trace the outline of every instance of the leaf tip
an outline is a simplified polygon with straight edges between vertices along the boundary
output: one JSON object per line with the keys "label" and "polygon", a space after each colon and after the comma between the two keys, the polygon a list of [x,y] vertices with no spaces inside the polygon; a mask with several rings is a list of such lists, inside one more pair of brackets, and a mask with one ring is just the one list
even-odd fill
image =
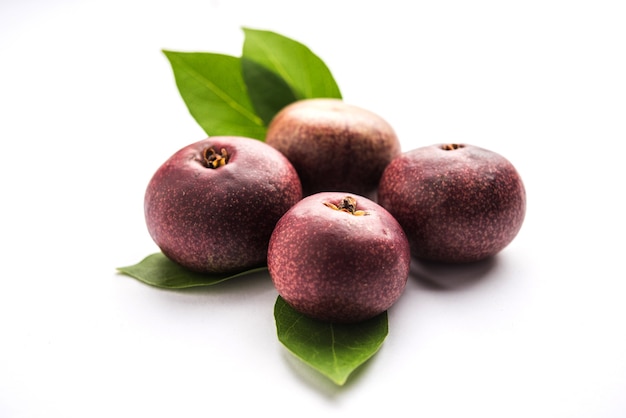
{"label": "leaf tip", "polygon": [[127,274],[126,270],[128,269],[128,266],[125,266],[121,267],[115,267],[115,272],[118,274],[122,274],[126,275]]}

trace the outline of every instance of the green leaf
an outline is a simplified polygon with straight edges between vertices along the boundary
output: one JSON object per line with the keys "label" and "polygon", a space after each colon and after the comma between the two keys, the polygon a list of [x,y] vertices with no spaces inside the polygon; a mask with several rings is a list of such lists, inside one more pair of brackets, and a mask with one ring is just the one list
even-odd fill
{"label": "green leaf", "polygon": [[[341,98],[339,87],[325,63],[306,46],[294,40],[273,32],[243,28],[245,36],[242,57],[242,64],[243,76],[255,108],[267,123],[276,112],[289,103],[298,100],[312,98]],[[272,73],[279,77],[272,79]]]}
{"label": "green leaf", "polygon": [[213,285],[230,279],[252,273],[266,270],[266,267],[257,268],[235,274],[231,273],[221,274],[202,274],[188,270],[170,260],[163,253],[156,253],[146,257],[140,262],[131,266],[116,268],[121,273],[130,276],[138,280],[150,285],[163,288],[174,289]]}
{"label": "green leaf", "polygon": [[244,79],[248,87],[248,93],[257,113],[262,119],[267,126],[279,110],[291,103],[297,100],[297,99],[290,87],[280,76],[263,66],[243,56],[241,62]]}
{"label": "green leaf", "polygon": [[387,335],[388,331],[388,321],[386,312],[368,320],[353,324],[336,324],[314,320],[299,313],[292,308],[279,296],[275,302],[274,313],[279,341],[292,353],[333,381],[336,385],[343,385],[353,371],[369,359],[378,351]]}
{"label": "green leaf", "polygon": [[193,117],[202,128],[209,136],[224,135],[244,136],[259,139],[264,139],[266,130],[263,120],[257,115],[248,95],[246,85],[243,79],[240,58],[221,54],[198,52],[179,52],[163,50],[172,67],[179,92]]}

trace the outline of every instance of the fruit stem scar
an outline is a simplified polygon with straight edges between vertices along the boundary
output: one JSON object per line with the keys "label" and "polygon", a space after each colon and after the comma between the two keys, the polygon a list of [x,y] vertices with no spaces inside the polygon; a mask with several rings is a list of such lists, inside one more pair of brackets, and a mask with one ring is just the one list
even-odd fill
{"label": "fruit stem scar", "polygon": [[229,156],[225,148],[221,149],[219,155],[215,150],[211,147],[204,150],[203,154],[203,158],[206,168],[217,168],[225,165],[228,161]]}
{"label": "fruit stem scar", "polygon": [[332,209],[344,212],[349,213],[355,216],[363,216],[368,214],[362,210],[357,210],[357,202],[355,198],[351,196],[347,196],[342,199],[342,202],[338,205],[328,202],[324,202],[324,205]]}
{"label": "fruit stem scar", "polygon": [[445,150],[455,150],[463,147],[463,145],[461,144],[451,143],[453,144],[446,144],[442,145],[442,149]]}

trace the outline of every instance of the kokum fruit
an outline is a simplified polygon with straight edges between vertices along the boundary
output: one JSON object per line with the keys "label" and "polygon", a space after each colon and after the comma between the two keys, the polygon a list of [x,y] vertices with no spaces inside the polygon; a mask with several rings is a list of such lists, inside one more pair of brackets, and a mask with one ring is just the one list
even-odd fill
{"label": "kokum fruit", "polygon": [[167,257],[190,270],[207,273],[219,273],[240,271],[265,264],[269,240],[275,224],[288,209],[302,198],[301,184],[294,168],[285,157],[273,148],[257,140],[241,137],[215,136],[186,146],[170,157],[156,172],[149,183],[145,195],[145,216],[149,232],[153,239]]}
{"label": "kokum fruit", "polygon": [[266,143],[281,151],[292,163],[296,169],[302,182],[305,196],[322,191],[345,191],[357,194],[367,195],[374,192],[384,168],[401,150],[399,141],[392,127],[380,116],[362,108],[348,104],[338,99],[307,99],[292,103],[279,111],[269,125],[266,137]]}
{"label": "kokum fruit", "polygon": [[522,225],[526,208],[526,198],[525,189],[519,174],[509,160],[494,152],[467,144],[437,144],[406,152],[392,161],[383,173],[378,190],[378,202],[390,212],[404,228],[410,242],[413,256],[419,259],[453,263],[472,262],[492,256],[504,249],[516,236]]}
{"label": "kokum fruit", "polygon": [[279,221],[271,237],[268,253],[268,266],[270,275],[278,292],[287,303],[300,313],[319,320],[340,323],[349,323],[361,321],[374,317],[390,308],[402,294],[409,274],[410,252],[408,241],[400,225],[384,208],[362,196],[337,192],[323,192],[306,197],[290,209]]}

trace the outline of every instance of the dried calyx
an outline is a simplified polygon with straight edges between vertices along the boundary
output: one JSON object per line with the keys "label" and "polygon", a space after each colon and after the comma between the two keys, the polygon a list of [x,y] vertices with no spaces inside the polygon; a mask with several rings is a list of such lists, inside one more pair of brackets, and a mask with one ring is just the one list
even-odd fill
{"label": "dried calyx", "polygon": [[357,210],[357,203],[355,198],[351,196],[344,197],[339,205],[334,204],[329,202],[325,202],[324,205],[332,209],[344,212],[349,213],[355,216],[360,216],[367,215],[366,211],[361,210]]}
{"label": "dried calyx", "polygon": [[222,148],[218,154],[211,146],[211,148],[205,149],[203,153],[203,161],[205,166],[209,168],[217,168],[225,165],[228,161],[228,154],[225,148]]}
{"label": "dried calyx", "polygon": [[460,148],[464,148],[462,144],[451,143],[453,144],[446,144],[442,145],[442,149],[445,150],[455,150]]}

